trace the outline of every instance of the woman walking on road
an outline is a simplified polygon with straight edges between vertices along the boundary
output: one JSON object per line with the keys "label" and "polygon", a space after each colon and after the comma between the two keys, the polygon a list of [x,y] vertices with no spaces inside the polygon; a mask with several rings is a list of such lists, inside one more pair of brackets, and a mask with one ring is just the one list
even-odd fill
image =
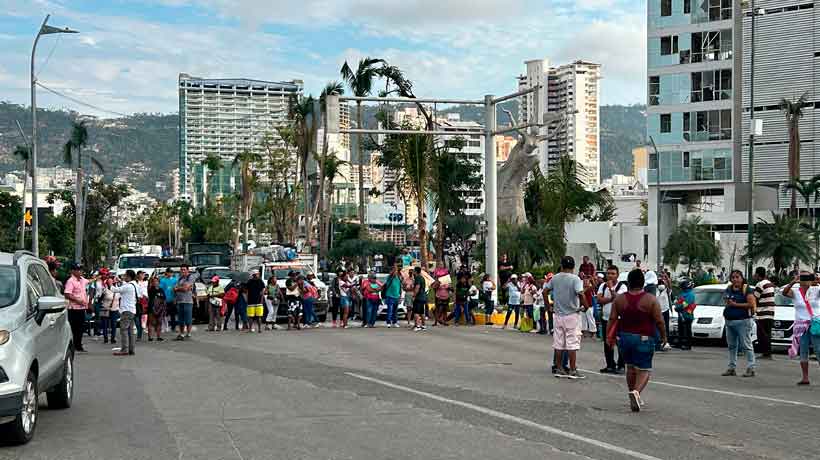
{"label": "woman walking on road", "polygon": [[[148,317],[147,322],[148,342],[153,341],[155,336],[157,341],[161,341],[165,340],[161,337],[162,321],[166,314],[166,303],[164,290],[160,287],[159,278],[152,277],[149,283],[148,294]],[[153,331],[154,337],[151,336]]]}
{"label": "woman walking on road", "polygon": [[[802,374],[802,379],[797,383],[801,386],[810,385],[809,374],[809,356],[810,346],[813,346],[816,359],[820,364],[820,287],[814,285],[816,278],[814,274],[803,271],[788,285],[784,289],[782,294],[793,299],[795,318],[793,325],[792,344],[789,350],[790,359],[799,355]],[[793,287],[798,284],[797,290]]]}
{"label": "woman walking on road", "polygon": [[639,412],[643,403],[641,396],[649,381],[652,369],[652,361],[656,344],[656,331],[660,334],[661,341],[665,343],[667,339],[666,331],[659,305],[655,296],[644,291],[644,273],[639,270],[632,270],[628,275],[628,292],[617,296],[612,306],[606,339],[610,346],[615,346],[616,340],[627,367],[626,377],[629,393],[630,408],[634,412]]}

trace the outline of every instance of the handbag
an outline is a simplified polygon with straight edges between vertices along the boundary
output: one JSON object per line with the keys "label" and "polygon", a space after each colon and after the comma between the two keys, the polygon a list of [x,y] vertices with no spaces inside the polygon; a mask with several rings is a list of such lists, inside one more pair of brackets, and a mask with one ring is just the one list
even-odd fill
{"label": "handbag", "polygon": [[799,291],[805,303],[807,309],[811,318],[811,321],[809,329],[809,333],[813,336],[820,336],[820,317],[815,317],[813,310],[811,306],[804,293],[798,288],[798,292]]}
{"label": "handbag", "polygon": [[524,315],[524,316],[521,320],[519,331],[523,333],[528,333],[532,331],[534,327],[533,320],[533,319],[526,315]]}

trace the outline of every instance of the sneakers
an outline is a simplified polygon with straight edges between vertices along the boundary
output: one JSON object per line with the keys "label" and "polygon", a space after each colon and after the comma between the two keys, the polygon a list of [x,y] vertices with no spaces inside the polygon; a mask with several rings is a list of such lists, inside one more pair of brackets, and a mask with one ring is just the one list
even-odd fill
{"label": "sneakers", "polygon": [[413,328],[414,333],[415,332],[419,332],[424,330],[421,326],[417,326]]}
{"label": "sneakers", "polygon": [[570,372],[566,374],[569,379],[576,380],[584,379],[585,377],[576,370],[571,370]]}
{"label": "sneakers", "polygon": [[184,336],[180,335],[179,335],[173,340],[178,341],[184,341]]}
{"label": "sneakers", "polygon": [[553,373],[554,377],[559,378],[569,378],[569,373],[560,368],[553,368]]}
{"label": "sneakers", "polygon": [[392,328],[393,326],[393,325],[389,323],[385,326],[388,328]]}
{"label": "sneakers", "polygon": [[672,347],[667,343],[664,343],[662,349],[662,351],[667,352],[665,351],[670,351]]}
{"label": "sneakers", "polygon": [[614,368],[603,368],[598,371],[602,374],[616,374],[617,372],[618,371]]}
{"label": "sneakers", "polygon": [[755,370],[752,368],[747,368],[747,369],[743,375],[741,376],[745,378],[755,377]]}
{"label": "sneakers", "polygon": [[637,390],[633,390],[628,393],[630,405],[632,412],[640,412],[641,408],[640,394]]}
{"label": "sneakers", "polygon": [[721,376],[736,376],[736,370],[734,369],[727,369],[726,371],[721,374]]}
{"label": "sneakers", "polygon": [[120,351],[116,351],[112,353],[114,354],[112,355],[117,356],[128,356],[129,354],[128,352]]}

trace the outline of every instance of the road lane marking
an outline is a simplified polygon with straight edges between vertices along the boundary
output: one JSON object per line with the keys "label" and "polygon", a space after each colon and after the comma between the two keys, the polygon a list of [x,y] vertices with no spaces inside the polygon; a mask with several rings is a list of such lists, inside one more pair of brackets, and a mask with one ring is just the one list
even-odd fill
{"label": "road lane marking", "polygon": [[[724,395],[732,396],[740,398],[748,398],[788,405],[801,406],[816,409],[820,409],[820,405],[816,405],[798,401],[794,401],[768,397],[750,394],[733,392],[724,390],[706,388],[677,384],[654,380],[650,380],[650,384],[655,385],[659,385],[694,391],[707,392]],[[615,375],[603,374],[596,371],[581,369],[578,370],[588,374],[593,374],[610,378],[624,379],[624,375]]]}
{"label": "road lane marking", "polygon": [[437,395],[413,389],[374,378],[346,371],[346,375],[390,388],[407,392],[430,399],[469,409],[483,414],[529,427],[548,433],[560,436],[597,447],[623,455],[642,460],[662,460],[658,458],[601,441],[565,431],[502,412],[469,403],[442,397]]}

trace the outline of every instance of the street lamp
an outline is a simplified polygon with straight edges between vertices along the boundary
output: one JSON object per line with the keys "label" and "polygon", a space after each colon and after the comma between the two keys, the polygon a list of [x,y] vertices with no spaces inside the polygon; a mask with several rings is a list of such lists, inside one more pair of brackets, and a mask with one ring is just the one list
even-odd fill
{"label": "street lamp", "polygon": [[47,24],[51,15],[47,15],[42,24],[35,39],[32,49],[30,71],[31,97],[32,127],[31,171],[32,191],[32,212],[33,216],[32,223],[32,252],[39,257],[39,223],[38,200],[37,175],[37,160],[38,146],[36,108],[36,87],[37,81],[34,70],[36,49],[40,38],[43,35],[66,33],[77,33],[79,32],[68,28],[59,28],[51,26]]}

